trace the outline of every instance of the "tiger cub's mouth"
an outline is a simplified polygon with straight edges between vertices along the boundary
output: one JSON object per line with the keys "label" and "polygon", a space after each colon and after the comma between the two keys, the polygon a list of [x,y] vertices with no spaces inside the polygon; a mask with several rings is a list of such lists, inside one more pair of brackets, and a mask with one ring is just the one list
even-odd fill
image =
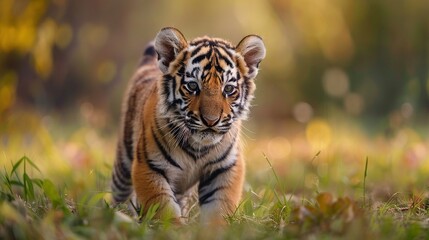
{"label": "tiger cub's mouth", "polygon": [[191,140],[191,144],[195,146],[207,146],[216,144],[220,142],[224,134],[219,133],[214,130],[210,129],[206,129],[202,131],[197,131],[192,134],[190,140]]}

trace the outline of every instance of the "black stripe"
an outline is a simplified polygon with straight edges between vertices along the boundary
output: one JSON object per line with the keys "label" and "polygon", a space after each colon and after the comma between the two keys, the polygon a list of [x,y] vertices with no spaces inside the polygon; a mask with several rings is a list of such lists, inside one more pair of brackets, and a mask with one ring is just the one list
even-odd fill
{"label": "black stripe", "polygon": [[211,201],[206,201],[218,191],[224,188],[225,187],[219,186],[221,187],[217,187],[211,191],[199,197],[199,201],[200,205],[202,205],[206,204]]}
{"label": "black stripe", "polygon": [[[182,150],[196,161],[199,158],[201,158],[208,154],[210,150],[214,148],[215,146],[216,145],[207,146],[197,150],[192,147],[189,143],[184,141],[184,139],[179,138],[179,134],[181,130],[180,127],[171,122],[170,121],[167,125],[169,129],[170,134],[172,135],[175,140],[179,142],[179,146]],[[193,117],[195,116],[190,116]]]}
{"label": "black stripe", "polygon": [[244,104],[245,99],[244,101],[245,91],[246,91],[244,87],[244,84],[239,87],[241,88],[240,91],[241,94],[239,96],[239,107],[241,107],[242,108]]}
{"label": "black stripe", "polygon": [[200,72],[199,67],[194,67],[191,73],[191,77],[197,78],[198,76],[199,70]]}
{"label": "black stripe", "polygon": [[203,71],[203,73],[206,71],[210,70],[212,68],[212,64],[213,63],[209,62],[204,66]]}
{"label": "black stripe", "polygon": [[241,77],[241,73],[240,75],[239,71],[237,71],[237,74],[236,77],[238,81]]}
{"label": "black stripe", "polygon": [[[168,179],[164,170],[158,167],[154,164],[152,163],[154,160],[149,159],[147,149],[147,144],[145,133],[145,128],[143,124],[142,129],[142,137],[139,139],[142,140],[142,138],[144,142],[142,145],[144,144],[144,146],[140,146],[139,147],[143,147],[143,154],[146,161],[146,162],[151,170],[159,174],[165,178],[167,182],[168,183],[169,183],[169,179]],[[140,154],[138,150],[138,155],[142,154],[141,153]],[[140,141],[139,140],[139,145],[140,145]],[[141,159],[138,160],[141,161]]]}
{"label": "black stripe", "polygon": [[203,55],[201,55],[197,57],[196,57],[192,60],[192,64],[198,63],[207,57],[206,56],[204,53]]}
{"label": "black stripe", "polygon": [[178,201],[175,196],[172,195],[168,193],[162,192],[157,194],[156,194],[152,196],[148,199],[146,200],[145,204],[146,206],[148,202],[152,201],[152,200],[161,196],[167,196],[173,199],[173,201],[177,204],[179,204]]}
{"label": "black stripe", "polygon": [[203,46],[202,44],[201,46],[199,46],[191,53],[191,57],[193,57],[197,54],[198,54],[201,49]]}
{"label": "black stripe", "polygon": [[[223,68],[218,65],[215,65],[215,67],[216,71],[222,73],[224,71]],[[223,83],[224,82],[223,75],[221,75],[221,79]]]}
{"label": "black stripe", "polygon": [[201,55],[196,57],[192,60],[192,64],[198,63],[204,59],[207,58],[208,60],[211,56],[213,51],[212,52],[212,48],[208,48],[210,49],[207,52],[207,53]]}
{"label": "black stripe", "polygon": [[185,60],[186,59],[189,52],[188,51],[184,51],[186,52],[183,52],[182,57],[180,61],[180,63],[184,66],[183,64]]}
{"label": "black stripe", "polygon": [[176,98],[176,84],[177,86],[176,79],[174,78],[170,80],[172,80],[172,89],[170,89],[170,92],[172,92],[173,98],[173,104]]}
{"label": "black stripe", "polygon": [[120,180],[122,182],[129,184],[131,184],[131,179],[130,177],[126,177],[122,175],[122,172],[116,167],[115,166],[114,173],[116,176],[117,174],[118,180]]}
{"label": "black stripe", "polygon": [[127,110],[125,115],[124,124],[123,141],[128,159],[132,160],[133,158],[133,151],[132,147],[133,143],[133,123],[135,116],[135,112],[136,99],[137,91],[134,91],[129,97],[127,106]]}
{"label": "black stripe", "polygon": [[[162,80],[162,94],[166,96],[165,100],[165,104],[169,107],[167,108],[170,109],[174,106],[174,97],[173,95],[173,100],[171,103],[169,100],[169,96],[171,92],[170,89],[170,83],[174,84],[175,79],[173,76],[169,75],[164,75],[163,79]],[[174,82],[171,82],[172,81]],[[174,93],[174,90],[173,91]]]}
{"label": "black stripe", "polygon": [[170,121],[169,120],[168,118],[168,123],[167,125],[169,129],[170,132],[177,142],[178,140],[180,144],[178,145],[182,145],[184,143],[180,141],[179,136],[180,130],[180,126],[178,126]]}
{"label": "black stripe", "polygon": [[185,71],[185,69],[186,65],[184,64],[186,57],[187,59],[188,51],[184,51],[182,54],[182,58],[180,59],[176,65],[176,67],[179,66],[180,66],[180,67],[177,72],[177,75],[182,76],[184,75]]}
{"label": "black stripe", "polygon": [[217,54],[217,56],[221,59],[226,62],[226,63],[229,67],[233,67],[233,63],[228,58],[223,55],[222,54],[219,50],[215,48],[215,50]]}
{"label": "black stripe", "polygon": [[173,123],[169,122],[171,123],[168,123],[168,127],[170,131],[170,132],[175,139],[175,140],[179,142],[179,145],[182,150],[194,159],[194,162],[197,158],[197,156],[188,150],[188,146],[190,146],[181,139],[179,139],[179,137],[180,127],[179,127]]}
{"label": "black stripe", "polygon": [[204,75],[204,71],[201,77],[202,80],[205,81],[206,81],[211,78],[212,73],[211,72],[207,70],[206,72],[208,73]]}
{"label": "black stripe", "polygon": [[153,127],[152,129],[152,134],[153,136],[155,141],[158,148],[161,152],[164,158],[172,165],[180,169],[181,170],[183,170],[181,166],[173,159],[171,157],[167,152],[157,137],[155,133]]}
{"label": "black stripe", "polygon": [[130,196],[131,192],[129,193],[124,193],[114,194],[113,196],[114,202],[119,203],[125,202],[128,198]]}
{"label": "black stripe", "polygon": [[124,198],[128,198],[132,191],[128,192],[123,192],[115,194],[114,197],[115,199],[119,198],[124,199]]}
{"label": "black stripe", "polygon": [[243,94],[245,99],[245,102],[247,102],[249,94],[248,95],[251,83],[251,81],[248,77],[244,77],[244,82],[246,87],[245,89],[245,93]]}
{"label": "black stripe", "polygon": [[233,55],[232,54],[229,50],[233,50],[232,49],[225,46],[218,46],[218,47],[223,49],[226,54],[232,59],[233,59]]}
{"label": "black stripe", "polygon": [[153,163],[154,160],[147,159],[149,160],[146,161],[150,169],[155,172],[159,174],[165,178],[167,182],[168,183],[169,183],[169,179],[168,179],[164,170],[158,167],[154,164]]}
{"label": "black stripe", "polygon": [[126,182],[131,182],[131,178],[130,171],[125,165],[124,161],[125,161],[122,157],[121,149],[122,149],[119,145],[118,148],[116,159],[114,165],[113,171],[117,174]]}
{"label": "black stripe", "polygon": [[121,157],[119,160],[118,158],[115,165],[115,169],[118,169],[119,172],[124,178],[129,179],[131,178],[130,169],[128,169],[127,165],[126,167],[124,161]]}
{"label": "black stripe", "polygon": [[170,134],[172,135],[174,139],[178,142],[179,147],[181,147],[183,149],[186,144],[185,139],[181,137],[180,136],[180,132],[184,130],[180,128],[182,128],[181,126],[176,124],[169,121],[169,123],[167,125],[169,129]]}
{"label": "black stripe", "polygon": [[235,140],[234,138],[233,142],[222,155],[218,158],[212,161],[208,162],[205,164],[203,169],[204,169],[210,165],[215,165],[213,164],[219,163],[225,160],[231,151],[234,145]]}
{"label": "black stripe", "polygon": [[[147,157],[145,153],[146,150],[144,149],[146,148],[145,143],[145,126],[146,125],[142,124],[142,134],[139,138],[138,142],[137,143],[137,147],[136,152],[137,156],[136,157],[138,162],[141,163],[143,159]],[[142,155],[143,152],[143,157]]]}
{"label": "black stripe", "polygon": [[219,198],[215,198],[217,197],[213,198],[208,200],[205,200],[202,204],[200,201],[200,206],[210,203],[216,200],[219,200]]}
{"label": "black stripe", "polygon": [[224,167],[221,167],[212,172],[209,176],[205,178],[203,177],[199,184],[199,191],[201,191],[201,189],[211,184],[211,182],[215,179],[221,174],[227,172],[233,167],[234,167],[236,163],[235,164],[235,160],[233,163]]}
{"label": "black stripe", "polygon": [[217,47],[222,47],[226,49],[230,49],[232,50],[234,49],[231,45],[230,43],[223,41],[215,40],[215,41],[219,46]]}
{"label": "black stripe", "polygon": [[189,150],[189,144],[187,143],[183,143],[185,144],[180,145],[181,149],[187,154],[191,157],[192,157],[194,161],[195,161],[202,156],[198,155],[197,155]]}
{"label": "black stripe", "polygon": [[198,150],[194,149],[188,142],[184,143],[180,146],[182,150],[183,150],[196,161],[199,158],[201,158],[208,154],[209,152],[215,145],[208,146]]}
{"label": "black stripe", "polygon": [[190,43],[191,47],[192,46],[198,45],[202,43],[207,43],[208,39],[206,38],[202,38],[204,39],[197,40]]}
{"label": "black stripe", "polygon": [[115,188],[121,191],[122,192],[127,192],[130,190],[130,186],[132,185],[124,183],[119,179],[118,178],[116,174],[113,174],[112,178],[112,182]]}

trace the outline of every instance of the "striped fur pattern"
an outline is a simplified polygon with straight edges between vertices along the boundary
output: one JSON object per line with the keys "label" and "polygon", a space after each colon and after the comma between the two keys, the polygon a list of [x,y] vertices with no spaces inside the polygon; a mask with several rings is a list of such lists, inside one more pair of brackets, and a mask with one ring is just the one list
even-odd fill
{"label": "striped fur pattern", "polygon": [[193,185],[197,185],[202,222],[223,222],[222,217],[232,213],[240,201],[244,179],[244,162],[239,143],[239,134],[241,121],[246,118],[255,88],[254,82],[260,61],[265,57],[265,48],[261,38],[255,35],[246,36],[236,47],[222,39],[204,37],[188,42],[180,31],[174,28],[164,28],[158,34],[154,43],[146,48],[141,65],[131,80],[124,104],[123,121],[112,177],[112,189],[114,203],[126,202],[134,191],[144,212],[153,204],[160,203],[158,217],[169,216],[181,221],[183,206],[181,196],[186,195]]}

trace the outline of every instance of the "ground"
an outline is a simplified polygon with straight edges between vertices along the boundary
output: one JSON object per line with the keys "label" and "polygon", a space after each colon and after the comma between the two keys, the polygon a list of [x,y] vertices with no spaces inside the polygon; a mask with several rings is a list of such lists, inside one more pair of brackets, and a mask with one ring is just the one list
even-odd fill
{"label": "ground", "polygon": [[93,126],[87,121],[64,122],[60,116],[43,116],[26,112],[9,114],[1,121],[0,134],[0,160],[3,167],[0,171],[0,239],[61,239],[125,239],[136,238],[175,239],[198,239],[209,236],[218,239],[273,239],[296,238],[321,239],[343,238],[350,239],[427,239],[429,235],[427,181],[429,177],[428,141],[422,126],[406,125],[393,129],[377,129],[369,131],[354,121],[318,118],[302,125],[290,122],[277,122],[274,131],[263,127],[257,127],[255,122],[247,122],[243,135],[247,159],[247,175],[243,200],[234,215],[225,217],[229,224],[224,228],[214,230],[198,224],[198,204],[192,205],[186,226],[178,226],[166,219],[156,220],[149,214],[139,219],[135,217],[123,206],[112,208],[110,204],[109,181],[115,150],[116,130],[102,129]]}

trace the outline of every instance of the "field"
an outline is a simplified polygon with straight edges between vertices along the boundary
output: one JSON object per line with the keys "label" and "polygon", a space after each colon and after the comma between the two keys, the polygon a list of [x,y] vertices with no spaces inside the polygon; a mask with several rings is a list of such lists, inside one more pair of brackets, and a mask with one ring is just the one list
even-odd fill
{"label": "field", "polygon": [[103,130],[93,126],[84,114],[76,122],[66,122],[67,116],[41,116],[30,111],[8,114],[1,121],[0,162],[3,167],[0,171],[0,239],[127,239],[141,238],[160,239],[282,239],[295,238],[318,239],[426,239],[429,235],[427,182],[429,175],[428,146],[426,131],[406,124],[388,131],[365,131],[360,124],[344,118],[315,119],[304,125],[291,122],[276,123],[276,128],[256,126],[254,121],[248,122],[243,133],[247,159],[247,178],[243,200],[233,216],[227,216],[228,226],[222,229],[208,229],[198,223],[198,204],[192,205],[186,226],[177,226],[166,220],[155,220],[149,215],[139,219],[128,212],[125,206],[111,208],[109,190],[110,172],[114,157],[116,137],[115,130]]}
{"label": "field", "polygon": [[[362,1],[326,0],[285,0],[149,1],[0,0],[0,239],[310,239],[429,239],[429,84],[429,1],[411,0],[394,2],[381,0]],[[242,201],[233,216],[226,216],[228,225],[222,229],[200,225],[197,197],[190,208],[186,226],[177,226],[167,219],[155,220],[151,213],[143,217],[135,216],[125,206],[111,207],[110,178],[115,152],[122,100],[128,81],[135,71],[144,48],[163,27],[177,27],[188,40],[205,35],[225,39],[235,46],[248,34],[257,34],[263,38],[266,54],[255,82],[257,89],[249,120],[241,132],[246,159],[246,179]]]}

